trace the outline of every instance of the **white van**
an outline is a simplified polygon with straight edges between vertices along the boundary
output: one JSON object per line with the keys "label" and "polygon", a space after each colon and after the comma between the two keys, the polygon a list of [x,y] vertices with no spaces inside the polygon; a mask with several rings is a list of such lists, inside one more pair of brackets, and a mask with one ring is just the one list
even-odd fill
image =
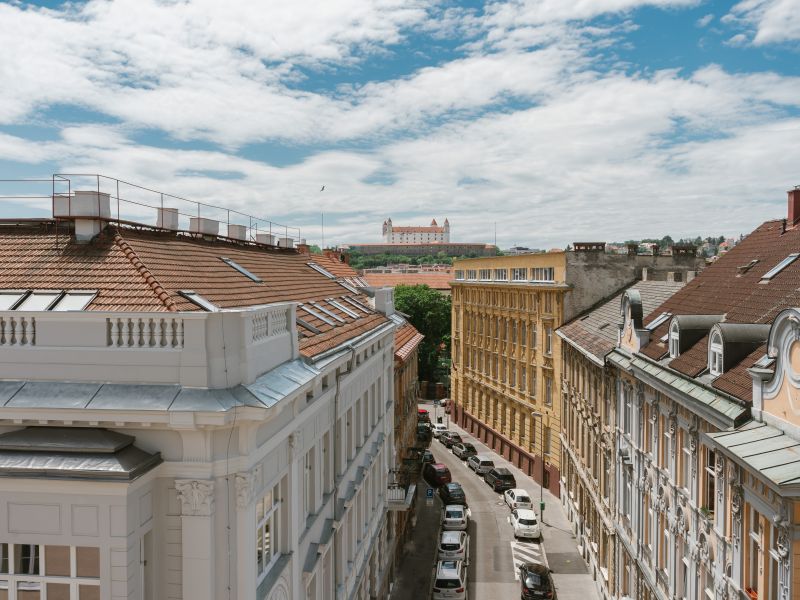
{"label": "white van", "polygon": [[479,455],[475,456],[472,456],[467,459],[467,466],[479,475],[484,475],[490,471],[495,465],[492,459],[485,455]]}
{"label": "white van", "polygon": [[463,561],[455,560],[441,560],[437,564],[432,596],[433,600],[466,600],[467,596],[466,586],[467,570]]}

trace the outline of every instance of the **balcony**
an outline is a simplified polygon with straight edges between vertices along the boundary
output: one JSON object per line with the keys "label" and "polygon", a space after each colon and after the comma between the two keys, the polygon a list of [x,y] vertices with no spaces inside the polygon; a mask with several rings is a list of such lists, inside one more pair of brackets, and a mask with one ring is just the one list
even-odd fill
{"label": "balcony", "polygon": [[[290,302],[236,310],[213,312],[190,312],[0,311],[0,379],[33,381],[56,380],[83,382],[174,384],[202,388],[225,388],[253,383],[258,376],[298,356],[295,327],[295,305]],[[223,345],[222,333],[224,327],[226,339]]]}
{"label": "balcony", "polygon": [[386,500],[388,511],[405,511],[409,509],[413,501],[416,491],[416,484],[412,483],[405,486],[397,484],[390,484],[387,489]]}

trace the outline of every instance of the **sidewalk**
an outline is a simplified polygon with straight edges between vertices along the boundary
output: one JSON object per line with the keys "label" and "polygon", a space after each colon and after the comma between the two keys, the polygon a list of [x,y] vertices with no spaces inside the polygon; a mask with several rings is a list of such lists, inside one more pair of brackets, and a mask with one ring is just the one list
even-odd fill
{"label": "sidewalk", "polygon": [[438,498],[434,497],[429,507],[425,491],[430,487],[421,477],[417,483],[416,498],[416,524],[412,528],[411,539],[406,544],[404,549],[404,556],[397,572],[392,591],[389,597],[392,600],[430,599],[432,585],[433,567],[435,563],[441,516],[441,510]]}
{"label": "sidewalk", "polygon": [[578,552],[575,539],[568,520],[562,509],[561,502],[546,489],[542,491],[539,485],[530,477],[488,448],[479,440],[461,428],[451,420],[448,425],[450,429],[461,434],[475,445],[479,453],[494,454],[496,465],[508,468],[514,475],[518,486],[530,492],[538,514],[539,498],[543,498],[545,509],[541,519],[543,525],[544,545],[549,566],[553,573],[553,578],[556,585],[559,600],[599,600],[595,584],[582,557]]}

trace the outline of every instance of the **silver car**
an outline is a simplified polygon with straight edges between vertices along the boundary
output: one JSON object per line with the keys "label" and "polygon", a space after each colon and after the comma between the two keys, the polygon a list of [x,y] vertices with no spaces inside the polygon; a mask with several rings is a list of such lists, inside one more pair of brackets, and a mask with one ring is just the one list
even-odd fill
{"label": "silver car", "polygon": [[484,475],[496,466],[493,461],[488,457],[481,455],[476,456],[472,456],[467,459],[467,466],[479,475]]}

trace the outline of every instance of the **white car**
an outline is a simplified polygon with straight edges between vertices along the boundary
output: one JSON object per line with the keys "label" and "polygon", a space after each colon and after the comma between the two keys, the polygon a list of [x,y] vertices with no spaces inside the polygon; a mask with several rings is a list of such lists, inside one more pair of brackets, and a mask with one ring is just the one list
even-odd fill
{"label": "white car", "polygon": [[541,540],[541,529],[536,515],[534,511],[527,509],[514,509],[510,514],[509,521],[513,528],[515,538],[524,538]]}
{"label": "white car", "polygon": [[432,596],[433,600],[466,600],[467,596],[466,587],[467,570],[465,565],[462,561],[454,560],[442,560],[437,563]]}
{"label": "white car", "polygon": [[446,505],[442,514],[442,530],[466,530],[468,519],[466,507],[459,505]]}
{"label": "white car", "polygon": [[438,560],[461,560],[468,564],[469,548],[469,535],[464,531],[457,531],[444,531],[441,533],[440,540],[438,547]]}
{"label": "white car", "polygon": [[435,438],[439,438],[440,435],[444,432],[448,430],[446,426],[440,423],[436,423],[432,425],[432,429],[433,435]]}
{"label": "white car", "polygon": [[533,506],[531,498],[525,490],[517,488],[512,488],[504,492],[504,500],[510,509],[533,509]]}
{"label": "white car", "polygon": [[495,467],[494,463],[491,459],[484,456],[479,455],[477,456],[472,456],[467,459],[467,466],[478,474],[483,475]]}

